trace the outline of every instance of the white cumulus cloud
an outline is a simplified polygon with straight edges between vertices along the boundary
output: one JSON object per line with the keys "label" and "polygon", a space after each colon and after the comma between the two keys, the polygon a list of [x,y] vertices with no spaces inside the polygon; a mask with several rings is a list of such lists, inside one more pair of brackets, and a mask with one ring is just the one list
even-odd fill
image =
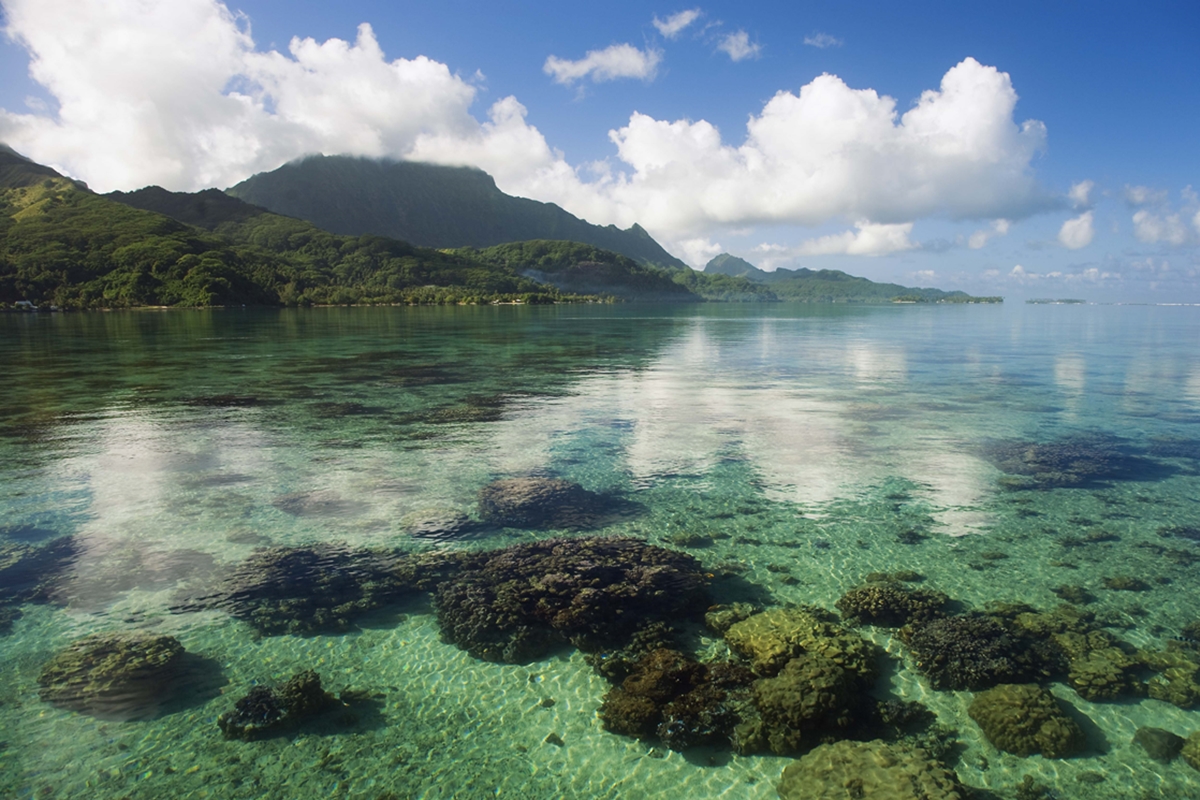
{"label": "white cumulus cloud", "polygon": [[740,30],[722,37],[718,44],[717,49],[726,53],[735,63],[746,59],[759,57],[762,47],[758,42],[751,42],[748,32]]}
{"label": "white cumulus cloud", "polygon": [[[572,165],[546,141],[515,97],[501,97],[477,118],[471,111],[479,90],[447,66],[426,57],[390,58],[383,53],[369,24],[360,26],[355,41],[292,39],[286,51],[258,51],[245,21],[216,0],[108,0],[91,4],[65,0],[4,0],[9,36],[30,51],[32,76],[55,98],[58,110],[31,113],[0,109],[0,138],[24,154],[81,178],[98,190],[131,189],[154,183],[179,191],[228,185],[307,153],[338,153],[473,165],[491,172],[503,191],[559,204],[594,223],[643,226],[667,245],[699,261],[710,249],[694,242],[765,222],[814,226],[841,220],[857,225],[854,230],[805,242],[806,251],[868,253],[909,247],[907,224],[931,216],[973,219],[1021,219],[1054,203],[1034,179],[1030,160],[1045,144],[1045,127],[1038,121],[1015,122],[1016,93],[1007,74],[969,58],[954,66],[904,114],[894,99],[823,74],[795,91],[779,91],[749,122],[739,141],[728,141],[706,120],[661,120],[637,112],[609,135],[616,153],[600,164]],[[657,57],[626,45],[634,54],[560,63],[563,80],[650,76]]]}
{"label": "white cumulus cloud", "polygon": [[1073,184],[1067,195],[1076,209],[1083,209],[1090,207],[1090,194],[1095,185],[1093,181],[1086,180]]}
{"label": "white cumulus cloud", "polygon": [[663,19],[655,16],[652,23],[662,36],[669,39],[674,39],[686,28],[698,19],[702,14],[701,8],[693,8],[675,13]]}
{"label": "white cumulus cloud", "polygon": [[850,255],[879,256],[906,250],[914,249],[917,245],[908,238],[914,223],[892,224],[880,224],[861,221],[855,224],[856,230],[833,234],[804,241],[796,250],[797,255],[806,256],[843,254]]}
{"label": "white cumulus cloud", "polygon": [[602,50],[589,51],[584,58],[573,61],[550,55],[543,66],[544,73],[552,76],[555,82],[565,85],[590,77],[593,82],[602,82],[625,78],[650,80],[654,78],[663,53],[652,49],[640,50],[629,43],[612,45]]}
{"label": "white cumulus cloud", "polygon": [[1160,205],[1166,203],[1168,198],[1168,194],[1166,190],[1160,190],[1145,186],[1132,186],[1126,185],[1124,192],[1125,198],[1128,203],[1133,206],[1152,205]]}
{"label": "white cumulus cloud", "polygon": [[1006,219],[1000,219],[993,221],[991,229],[980,229],[973,232],[968,239],[968,247],[971,249],[980,249],[984,247],[989,240],[997,236],[1002,236],[1007,234],[1011,227],[1011,222]]}
{"label": "white cumulus cloud", "polygon": [[1093,223],[1093,212],[1090,210],[1076,217],[1068,220],[1063,223],[1058,234],[1058,240],[1065,247],[1072,250],[1083,248],[1092,242],[1095,233]]}
{"label": "white cumulus cloud", "polygon": [[804,38],[803,44],[815,47],[822,49],[830,47],[838,47],[843,44],[843,40],[823,32],[817,32]]}
{"label": "white cumulus cloud", "polygon": [[1166,243],[1177,246],[1185,244],[1189,237],[1188,231],[1179,214],[1160,214],[1144,209],[1135,212],[1132,218],[1135,236],[1141,241],[1149,244]]}
{"label": "white cumulus cloud", "polygon": [[699,266],[704,265],[713,258],[723,252],[724,248],[718,243],[713,241],[706,237],[680,240],[674,243],[682,258],[689,263]]}
{"label": "white cumulus cloud", "polygon": [[55,165],[101,190],[136,188],[154,182],[175,190],[225,186],[306,153],[319,152],[380,156],[404,153],[425,133],[459,137],[479,127],[468,111],[477,90],[440,63],[424,57],[386,61],[369,25],[361,25],[356,41],[292,39],[288,54],[256,51],[245,23],[214,0],[120,0],[82,4],[66,0],[6,0],[7,33],[31,52],[30,74],[58,100],[58,114],[22,114],[0,109],[0,139],[36,161]]}

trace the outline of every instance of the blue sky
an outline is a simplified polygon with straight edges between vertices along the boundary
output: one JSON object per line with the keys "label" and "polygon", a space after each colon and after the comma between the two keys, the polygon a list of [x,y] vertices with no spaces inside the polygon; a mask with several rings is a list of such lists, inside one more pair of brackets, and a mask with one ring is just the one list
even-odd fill
{"label": "blue sky", "polygon": [[1200,301],[1200,158],[1196,132],[1200,106],[1200,3],[756,3],[647,4],[312,2],[181,0],[1,0],[8,36],[0,47],[0,139],[103,190],[158,183],[177,190],[227,185],[307,152],[341,152],[475,164],[493,173],[505,191],[557,203],[596,223],[642,224],[675,253],[697,265],[724,249],[765,267],[835,268],[877,279],[1010,296],[1075,296],[1099,300]]}

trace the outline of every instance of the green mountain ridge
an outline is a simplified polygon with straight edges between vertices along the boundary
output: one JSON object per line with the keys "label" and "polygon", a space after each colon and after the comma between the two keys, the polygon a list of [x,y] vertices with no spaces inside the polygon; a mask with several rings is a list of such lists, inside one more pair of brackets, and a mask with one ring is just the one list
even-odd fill
{"label": "green mountain ridge", "polygon": [[195,194],[173,193],[156,187],[104,197],[6,148],[0,150],[0,305],[23,301],[66,308],[115,308],[145,306],[179,306],[384,303],[420,303],[579,300],[501,266],[376,236],[336,236],[301,220],[276,215],[211,190]]}
{"label": "green mountain ridge", "polygon": [[65,308],[113,308],[153,306],[422,303],[567,302],[617,299],[664,302],[779,302],[886,302],[900,298],[916,302],[978,302],[963,294],[879,284],[836,271],[786,270],[768,273],[725,253],[703,271],[646,264],[593,244],[546,239],[512,242],[492,246],[437,250],[382,236],[333,234],[299,218],[281,215],[216,190],[180,194],[157,187],[101,195],[0,145],[0,307],[22,301]]}
{"label": "green mountain ridge", "polygon": [[580,242],[623,255],[642,265],[687,270],[686,264],[666,251],[638,224],[627,229],[589,224],[556,205],[508,195],[498,189],[492,177],[478,168],[445,166],[416,162],[379,160],[347,156],[312,156],[288,163],[271,172],[260,173],[226,190],[230,195],[280,214],[301,218],[331,232],[346,235],[376,234],[435,248],[484,248],[518,241],[555,240]]}

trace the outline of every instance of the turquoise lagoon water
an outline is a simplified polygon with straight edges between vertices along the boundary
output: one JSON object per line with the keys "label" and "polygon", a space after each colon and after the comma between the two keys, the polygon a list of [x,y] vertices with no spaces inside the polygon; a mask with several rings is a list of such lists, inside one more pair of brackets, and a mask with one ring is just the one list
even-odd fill
{"label": "turquoise lagoon water", "polygon": [[[1178,554],[1199,545],[1163,533],[1200,528],[1200,308],[1115,306],[823,307],[775,306],[339,309],[0,316],[0,545],[37,545],[72,536],[80,553],[55,575],[51,603],[26,604],[0,641],[0,796],[22,798],[627,798],[771,798],[787,758],[673,750],[605,732],[596,713],[608,685],[570,648],[528,665],[485,664],[441,640],[429,602],[414,602],[367,618],[352,632],[320,636],[263,636],[221,612],[171,613],[172,602],[263,546],[342,542],[356,547],[495,548],[557,533],[506,528],[462,543],[413,538],[409,521],[439,514],[476,514],[477,491],[494,478],[546,474],[624,499],[629,510],[602,529],[689,551],[718,575],[738,574],[737,584],[713,583],[717,601],[752,588],[771,603],[832,604],[871,571],[911,569],[970,609],[1005,600],[1053,608],[1060,584],[1085,586],[1109,629],[1139,647],[1159,648],[1200,616],[1195,567]],[[1090,704],[1063,683],[1051,690],[1091,721],[1089,751],[1072,759],[1018,758],[993,749],[965,713],[971,693],[932,691],[891,629],[860,628],[893,658],[878,691],[926,703],[959,738],[953,767],[965,783],[1008,799],[1030,774],[1056,798],[1187,798],[1200,796],[1200,775],[1181,761],[1160,765],[1129,741],[1138,726],[1154,725],[1184,735],[1200,729],[1200,713],[1148,698]],[[58,708],[38,699],[38,672],[53,654],[81,635],[114,629],[170,633],[208,665],[194,685],[148,720],[116,722]],[[214,721],[256,682],[273,683],[311,666],[332,690],[358,689],[374,698],[355,716],[251,743],[223,740]],[[1147,469],[1077,486],[1020,488],[986,456],[995,442],[1053,442],[1074,437],[1118,444]],[[1136,576],[1149,587],[1137,592],[1106,589],[1109,576]],[[699,637],[698,649],[719,656],[721,639]]]}

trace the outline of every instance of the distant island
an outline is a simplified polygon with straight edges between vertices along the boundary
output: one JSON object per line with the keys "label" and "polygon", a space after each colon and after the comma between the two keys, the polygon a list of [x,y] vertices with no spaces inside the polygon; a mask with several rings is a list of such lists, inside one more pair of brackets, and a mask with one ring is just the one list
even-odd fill
{"label": "distant island", "polygon": [[877,283],[836,270],[780,269],[770,272],[762,270],[742,259],[723,252],[711,260],[705,267],[704,274],[725,276],[747,280],[762,287],[778,300],[813,303],[1002,303],[1002,297],[975,297],[960,291],[948,292],[936,289],[907,287],[888,283]]}
{"label": "distant island", "polygon": [[[591,225],[556,206],[504,195],[481,170],[347,158],[310,158],[249,179],[228,191],[171,192],[159,187],[102,195],[0,144],[0,307],[78,309],[165,306],[543,303],[649,301],[659,302],[960,303],[1000,302],[1000,298],[976,298],[963,293],[880,284],[833,270],[763,270],[724,253],[698,272],[669,254],[644,229]],[[319,217],[331,230],[301,215]],[[379,231],[403,232],[406,240]]]}

